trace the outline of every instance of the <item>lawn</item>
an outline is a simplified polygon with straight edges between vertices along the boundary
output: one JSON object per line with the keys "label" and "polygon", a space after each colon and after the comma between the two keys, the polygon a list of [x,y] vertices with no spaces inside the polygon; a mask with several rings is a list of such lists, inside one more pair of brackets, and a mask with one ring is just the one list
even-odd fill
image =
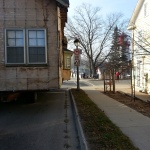
{"label": "lawn", "polygon": [[109,119],[105,114],[105,113],[98,108],[95,103],[92,102],[86,93],[82,90],[81,89],[77,91],[76,89],[71,89],[71,91],[72,93],[77,106],[78,112],[80,116],[81,122],[86,139],[90,150],[137,150],[139,149],[135,148],[129,138],[123,134],[121,130],[114,124]]}

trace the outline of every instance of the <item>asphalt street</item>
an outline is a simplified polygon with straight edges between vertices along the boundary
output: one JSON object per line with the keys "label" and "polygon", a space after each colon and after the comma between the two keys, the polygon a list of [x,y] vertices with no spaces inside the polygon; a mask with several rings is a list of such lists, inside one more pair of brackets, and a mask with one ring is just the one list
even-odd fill
{"label": "asphalt street", "polygon": [[[64,150],[69,149],[74,150],[78,150],[80,146],[76,127],[74,118],[74,114],[72,109],[71,102],[67,89],[72,88],[76,88],[76,78],[74,78],[69,81],[64,81],[61,90],[48,92],[38,93],[38,98],[36,103],[4,103],[0,103],[0,150]],[[98,88],[103,89],[103,81],[91,79],[80,79],[80,87]],[[117,88],[117,84],[123,87],[130,87],[130,81],[121,81],[115,84]]]}
{"label": "asphalt street", "polygon": [[14,103],[8,104],[0,104],[0,150],[65,150],[69,148],[73,150],[78,150],[79,146],[74,119],[69,97],[67,92],[63,90],[54,92],[40,93],[38,95],[38,99],[36,103],[28,103],[18,104]]}
{"label": "asphalt street", "polygon": [[[104,82],[103,80],[91,79],[86,79],[80,78],[79,83],[79,84],[82,89],[83,86],[83,88],[85,87],[98,88],[102,90],[104,89]],[[131,87],[131,81],[130,79],[128,80],[120,80],[115,82],[116,91],[117,90],[126,89],[130,89]],[[70,78],[72,79],[68,81],[64,81],[62,85],[62,88],[76,88],[77,86],[77,79],[75,78]]]}

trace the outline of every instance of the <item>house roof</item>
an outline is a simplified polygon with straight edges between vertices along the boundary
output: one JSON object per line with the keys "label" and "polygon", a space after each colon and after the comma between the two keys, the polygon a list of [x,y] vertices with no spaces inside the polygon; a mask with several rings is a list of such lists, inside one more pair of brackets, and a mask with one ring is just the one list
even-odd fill
{"label": "house roof", "polygon": [[72,53],[74,52],[66,48],[63,48],[63,51]]}
{"label": "house roof", "polygon": [[72,56],[73,55],[73,51],[70,50],[66,48],[63,48],[63,52],[66,53],[70,54]]}
{"label": "house roof", "polygon": [[69,0],[56,0],[57,2],[66,7],[69,7]]}
{"label": "house roof", "polygon": [[135,28],[135,23],[140,11],[145,0],[138,0],[137,4],[134,10],[131,18],[128,25],[128,30],[131,30]]}

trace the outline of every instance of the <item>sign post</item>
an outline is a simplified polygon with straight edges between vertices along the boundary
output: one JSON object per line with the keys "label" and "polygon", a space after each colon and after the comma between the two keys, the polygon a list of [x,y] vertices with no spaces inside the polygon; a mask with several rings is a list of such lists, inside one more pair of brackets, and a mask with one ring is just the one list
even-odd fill
{"label": "sign post", "polygon": [[77,46],[75,50],[74,48],[74,64],[77,68],[77,88],[79,91],[79,73],[80,59],[80,48],[79,50]]}
{"label": "sign post", "polygon": [[76,46],[76,49],[74,49],[74,65],[77,66],[77,90],[81,89],[80,88],[79,83],[79,72],[80,58],[80,54],[81,52],[78,48],[78,47],[80,43],[79,39],[76,38],[74,41],[74,45]]}
{"label": "sign post", "polygon": [[74,49],[74,65],[76,66],[80,66],[80,50],[78,49]]}

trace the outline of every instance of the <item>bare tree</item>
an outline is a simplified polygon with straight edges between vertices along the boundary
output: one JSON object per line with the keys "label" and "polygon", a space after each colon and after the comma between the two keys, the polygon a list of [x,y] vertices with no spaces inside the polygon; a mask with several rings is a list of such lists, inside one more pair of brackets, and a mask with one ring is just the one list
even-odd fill
{"label": "bare tree", "polygon": [[70,42],[74,43],[73,42],[74,39],[77,38],[80,40],[80,46],[82,50],[82,54],[88,60],[90,68],[90,72],[91,74],[95,74],[96,72],[96,68],[102,64],[107,58],[110,53],[110,49],[112,34],[114,27],[118,23],[122,16],[121,14],[111,14],[103,19],[101,15],[100,16],[100,11],[101,9],[97,7],[95,8],[88,4],[83,4],[75,10],[75,14],[72,20],[69,20],[67,25],[66,28],[66,35]]}

